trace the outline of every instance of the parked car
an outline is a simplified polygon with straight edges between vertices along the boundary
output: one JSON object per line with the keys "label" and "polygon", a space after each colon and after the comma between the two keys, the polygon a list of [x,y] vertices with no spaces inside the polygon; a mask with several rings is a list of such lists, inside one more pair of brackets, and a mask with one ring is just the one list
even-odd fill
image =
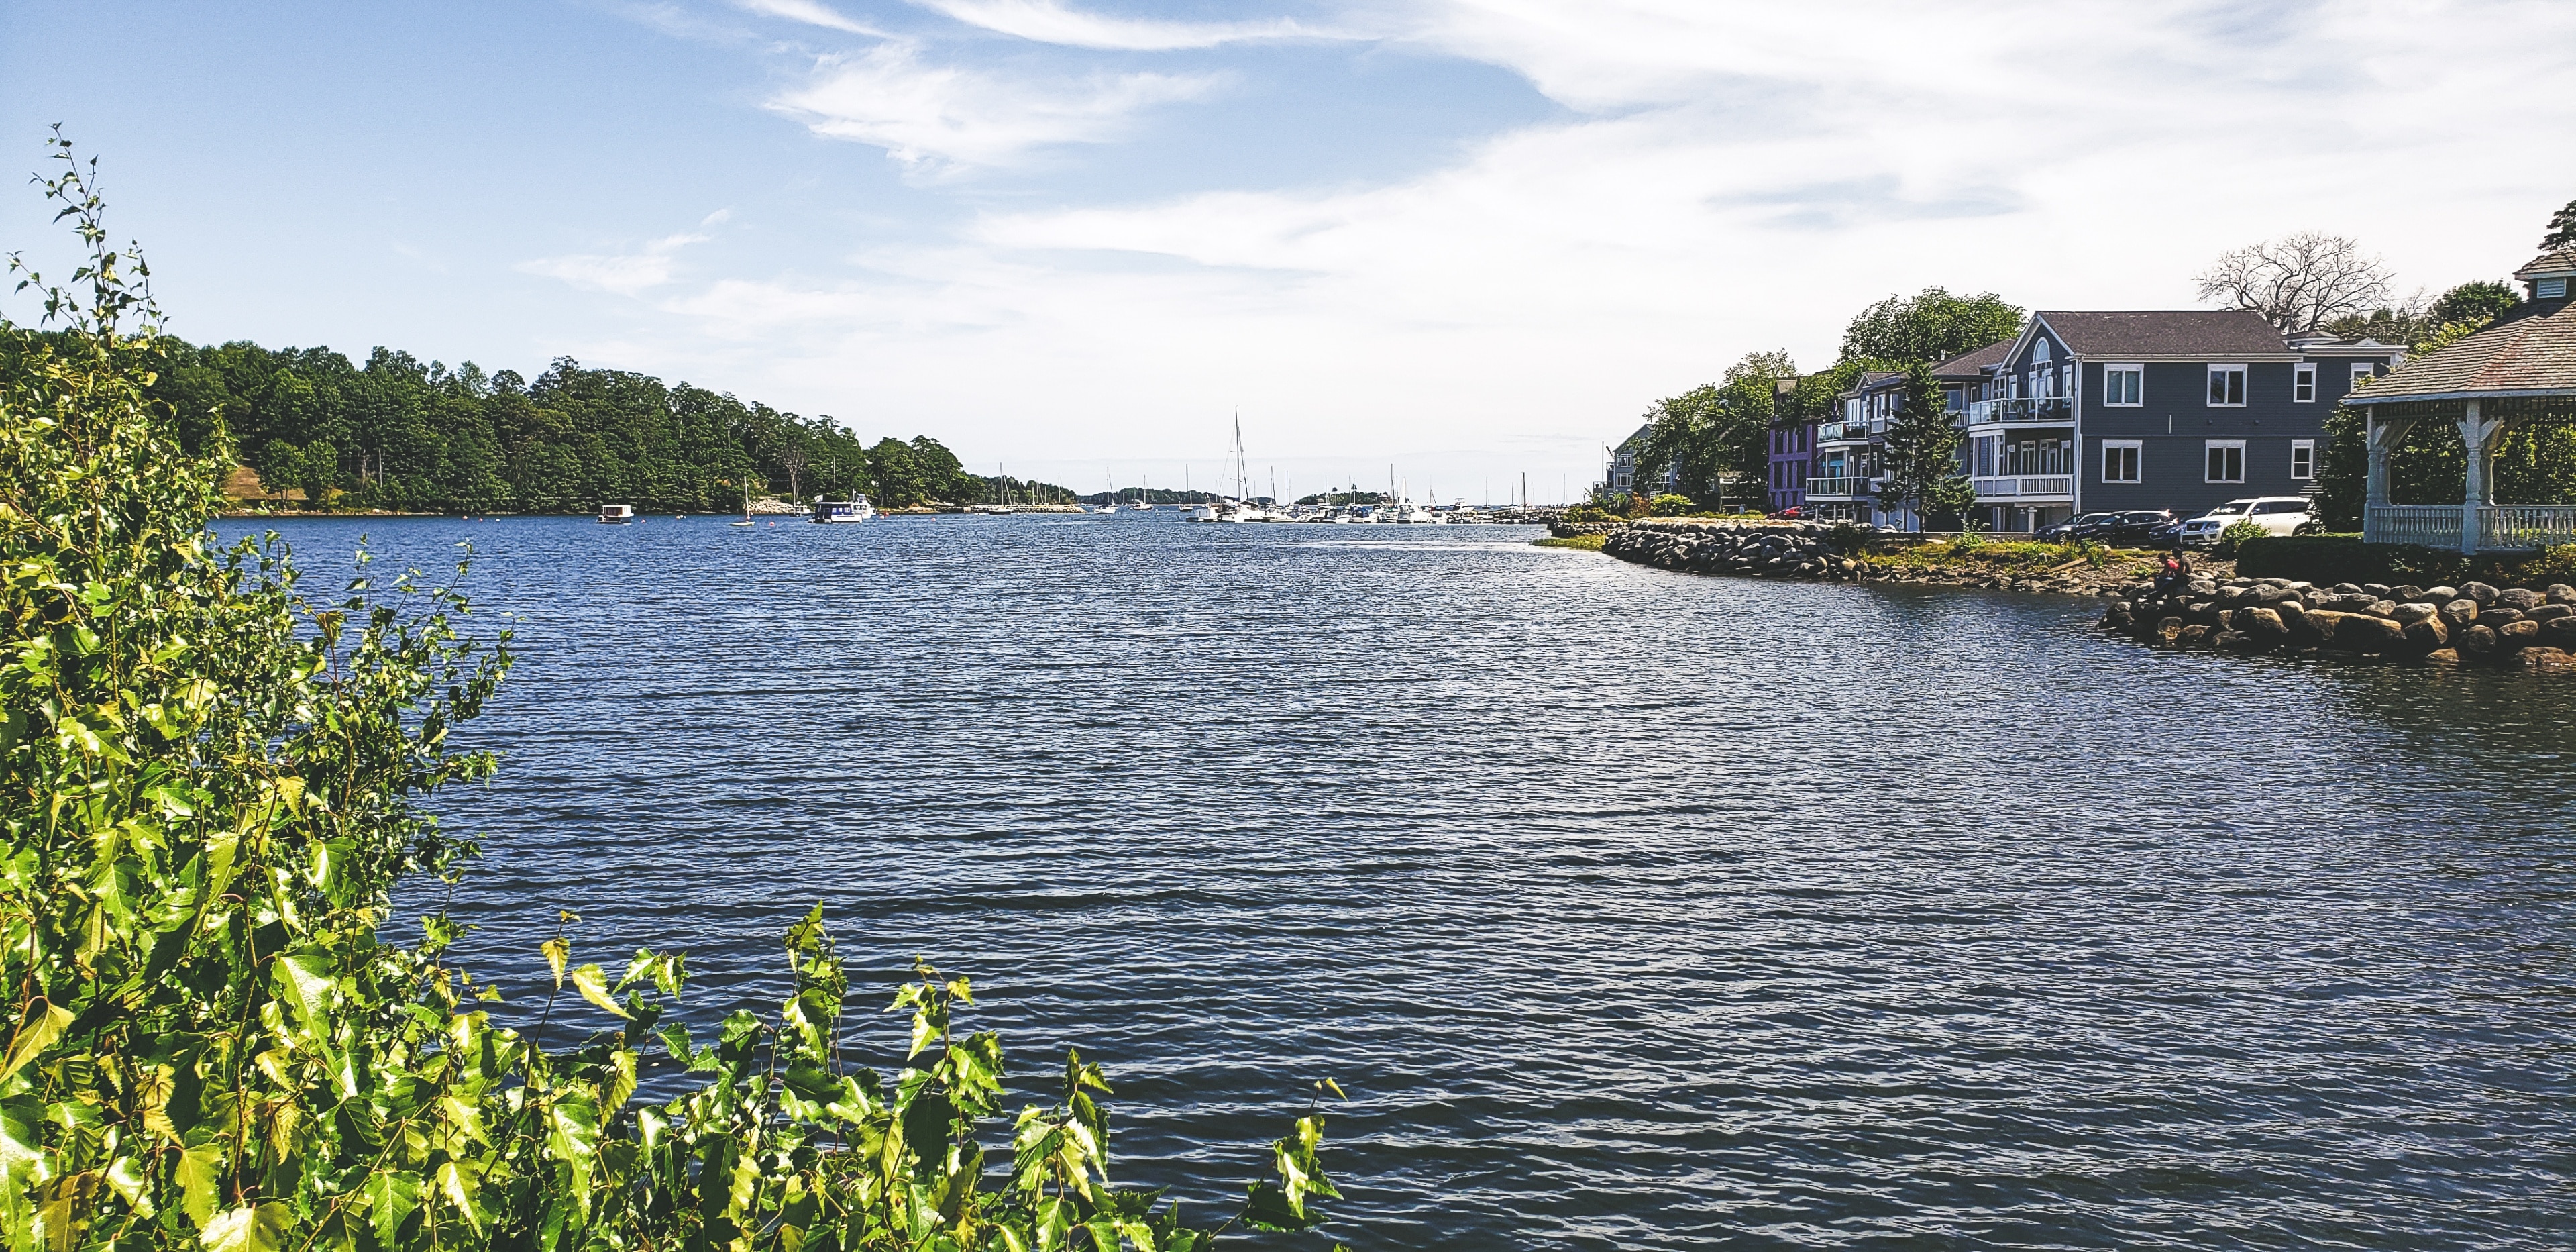
{"label": "parked car", "polygon": [[2171,532],[2180,524],[2170,510],[2133,510],[2107,515],[2108,519],[2080,531],[2076,537],[2118,547],[2139,547],[2171,543]]}
{"label": "parked car", "polygon": [[2216,547],[2225,528],[2240,521],[2251,520],[2273,536],[2314,533],[2320,528],[2308,500],[2302,497],[2258,497],[2230,501],[2215,508],[2203,516],[2186,521],[2178,532],[2177,541],[2182,547]]}
{"label": "parked car", "polygon": [[2084,514],[2037,530],[2032,538],[2042,542],[2065,542],[2073,538],[2080,537],[2086,528],[2112,519],[2116,514],[2104,512]]}

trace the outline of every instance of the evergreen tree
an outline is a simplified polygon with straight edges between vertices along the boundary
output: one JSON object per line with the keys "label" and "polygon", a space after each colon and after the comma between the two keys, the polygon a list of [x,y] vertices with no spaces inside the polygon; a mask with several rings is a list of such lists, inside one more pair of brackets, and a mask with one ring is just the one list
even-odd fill
{"label": "evergreen tree", "polygon": [[1974,490],[1960,469],[1961,436],[1946,408],[1943,391],[1933,377],[1928,363],[1918,362],[1909,368],[1898,410],[1891,419],[1884,437],[1884,480],[1877,494],[1881,508],[1893,514],[1911,508],[1919,530],[1923,518],[1957,517],[1975,505]]}

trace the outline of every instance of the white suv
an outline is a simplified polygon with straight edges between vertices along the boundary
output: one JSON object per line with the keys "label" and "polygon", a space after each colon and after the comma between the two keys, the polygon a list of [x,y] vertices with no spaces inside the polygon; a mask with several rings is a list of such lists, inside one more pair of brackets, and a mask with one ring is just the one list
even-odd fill
{"label": "white suv", "polygon": [[2183,523],[2176,537],[2184,547],[2216,547],[2225,528],[2241,521],[2251,520],[2272,535],[2284,536],[2312,532],[2319,528],[2308,499],[2301,497],[2257,497],[2230,501]]}

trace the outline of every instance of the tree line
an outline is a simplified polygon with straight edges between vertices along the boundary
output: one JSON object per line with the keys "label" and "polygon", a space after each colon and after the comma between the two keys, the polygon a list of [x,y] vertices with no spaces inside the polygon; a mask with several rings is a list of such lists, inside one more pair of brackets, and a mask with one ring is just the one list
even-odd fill
{"label": "tree line", "polygon": [[167,366],[152,383],[153,398],[172,407],[190,449],[208,449],[223,430],[263,491],[279,498],[294,492],[310,507],[473,513],[587,512],[611,501],[654,511],[718,511],[740,507],[746,493],[799,499],[862,492],[889,507],[1070,494],[1052,485],[969,474],[953,451],[929,436],[868,442],[830,415],[809,418],[696,386],[559,359],[532,381],[509,369],[488,374],[470,361],[456,368],[378,346],[361,366],[330,348],[267,348],[247,341],[200,346],[169,340]]}

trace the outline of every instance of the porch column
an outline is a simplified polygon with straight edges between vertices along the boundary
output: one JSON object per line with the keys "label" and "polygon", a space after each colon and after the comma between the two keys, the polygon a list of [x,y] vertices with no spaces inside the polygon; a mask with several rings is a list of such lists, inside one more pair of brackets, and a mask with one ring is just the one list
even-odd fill
{"label": "porch column", "polygon": [[2389,504],[2389,460],[2395,448],[2400,445],[2414,423],[2414,419],[2383,417],[2374,406],[2365,412],[2367,463],[2364,537],[2367,542],[2379,542],[2377,511]]}
{"label": "porch column", "polygon": [[2494,504],[2493,462],[2500,449],[2506,421],[2502,418],[2490,419],[2484,416],[2480,400],[2467,400],[2465,414],[2459,423],[2464,445],[2466,468],[2461,540],[2461,551],[2473,554],[2479,550],[2481,537],[2481,509]]}

